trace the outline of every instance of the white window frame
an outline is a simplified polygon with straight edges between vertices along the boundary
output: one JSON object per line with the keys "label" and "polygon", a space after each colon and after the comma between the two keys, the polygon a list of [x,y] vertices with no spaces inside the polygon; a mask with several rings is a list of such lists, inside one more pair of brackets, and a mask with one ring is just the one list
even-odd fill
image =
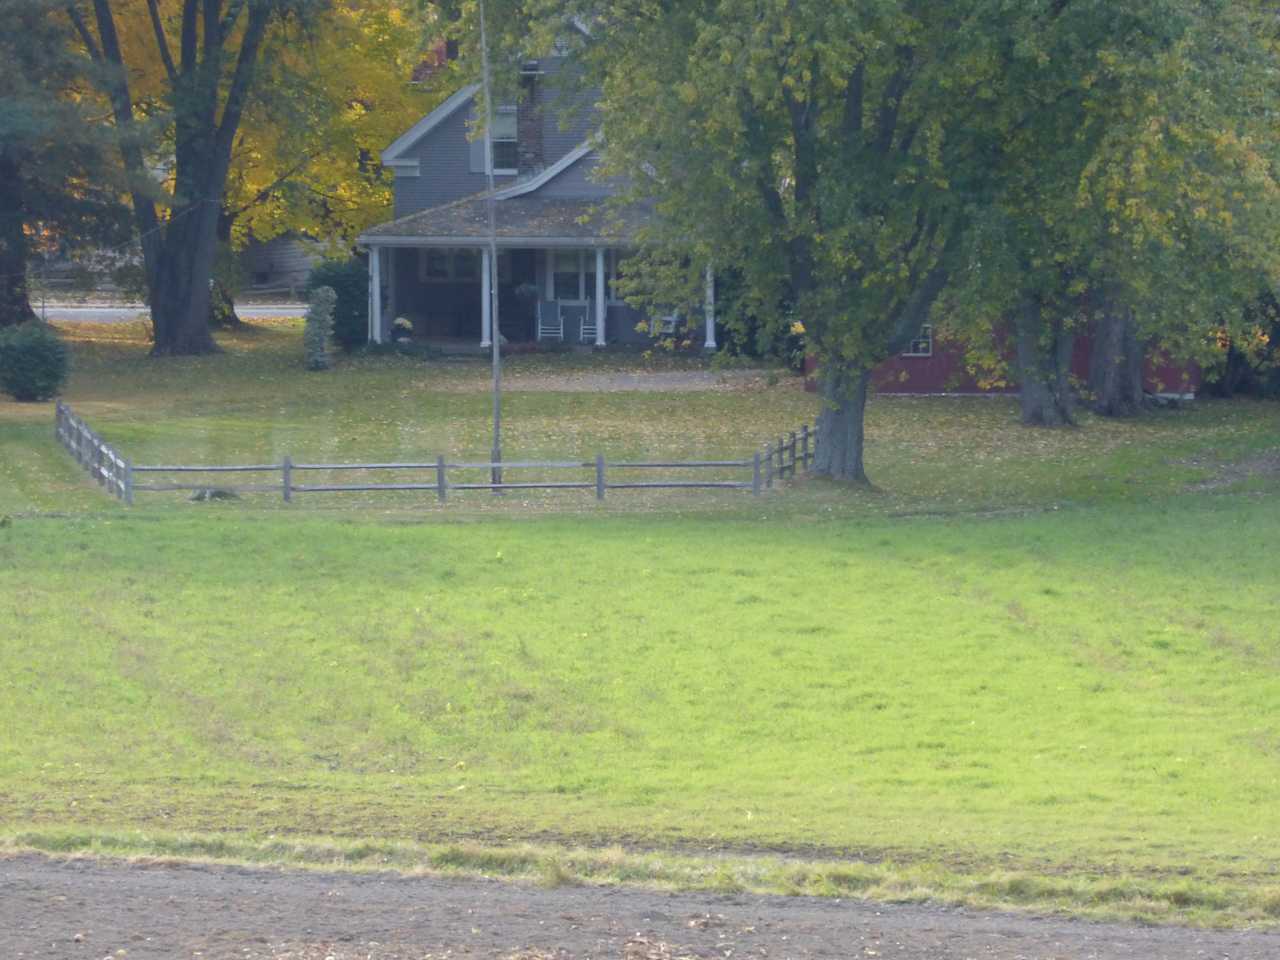
{"label": "white window frame", "polygon": [[[494,131],[490,131],[487,138],[488,142],[487,160],[490,165],[492,174],[496,176],[514,176],[518,174],[518,152],[519,148],[518,109],[515,105],[503,105],[497,107],[494,114],[495,122],[499,116],[512,116],[515,127],[513,136],[499,139],[493,136]],[[497,167],[495,163],[495,154],[496,144],[501,143],[513,143],[517,152],[517,165],[513,167]]]}
{"label": "white window frame", "polygon": [[923,324],[919,334],[911,342],[906,351],[901,354],[905,357],[932,357],[934,343],[933,328],[932,324]]}
{"label": "white window frame", "polygon": [[[596,288],[594,280],[596,248],[553,248],[551,267],[552,272],[551,291],[555,292],[555,274],[569,272],[556,269],[556,261],[561,253],[574,253],[577,258],[577,296],[570,298],[555,297],[556,302],[578,304],[594,300]],[[609,276],[610,258],[606,257],[606,276]],[[623,302],[606,298],[606,304],[619,304]]]}
{"label": "white window frame", "polygon": [[[561,248],[554,251],[552,258],[552,292],[556,294],[555,301],[561,303],[580,303],[586,300],[585,290],[586,284],[584,265],[584,250],[580,248]],[[561,297],[557,288],[556,278],[559,274],[570,272],[559,270],[559,257],[566,254],[575,254],[577,262],[577,296],[571,297]]]}

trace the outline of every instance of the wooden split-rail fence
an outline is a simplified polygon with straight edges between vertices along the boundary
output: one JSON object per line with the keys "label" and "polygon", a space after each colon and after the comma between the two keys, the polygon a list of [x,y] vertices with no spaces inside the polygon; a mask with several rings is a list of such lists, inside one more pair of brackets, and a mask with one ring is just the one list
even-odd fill
{"label": "wooden split-rail fence", "polygon": [[[299,494],[392,491],[431,491],[444,503],[452,491],[489,490],[592,490],[601,501],[609,490],[648,489],[744,489],[756,495],[811,465],[817,453],[816,433],[809,424],[769,442],[749,458],[699,461],[607,461],[601,453],[592,461],[449,461],[443,456],[422,462],[338,463],[297,462],[287,455],[278,463],[231,465],[137,465],[108,444],[63,402],[56,404],[56,438],[104,490],[131,506],[137,493],[175,491],[224,491],[230,493],[279,493],[287,503]],[[589,479],[511,481],[503,477],[510,470],[595,472]],[[364,474],[349,483],[307,483],[307,474],[320,472],[327,474]],[[371,481],[366,476],[380,472],[424,475],[421,480]],[[699,479],[698,470],[742,471],[742,479]],[[272,479],[256,482],[227,484],[220,479],[226,476],[266,475]],[[682,478],[637,479],[655,470],[679,471]],[[469,479],[479,470],[489,474],[487,483]],[[201,480],[174,479],[196,476]]]}

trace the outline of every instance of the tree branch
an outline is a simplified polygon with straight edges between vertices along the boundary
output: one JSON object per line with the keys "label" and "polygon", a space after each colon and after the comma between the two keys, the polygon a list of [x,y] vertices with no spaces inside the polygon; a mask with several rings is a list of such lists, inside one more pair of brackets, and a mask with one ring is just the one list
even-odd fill
{"label": "tree branch", "polygon": [[101,63],[103,59],[102,54],[94,40],[78,10],[73,5],[69,4],[66,9],[68,16],[76,30],[91,60],[96,63]]}
{"label": "tree branch", "polygon": [[[912,292],[895,312],[888,345],[891,354],[901,353],[918,334],[921,328],[928,319],[931,308],[941,295],[950,278],[951,257],[959,247],[958,239],[963,231],[956,224],[952,224],[952,229],[934,264],[922,280],[916,280],[912,285]],[[931,237],[937,234],[937,226],[928,231]]]}
{"label": "tree branch", "polygon": [[[259,204],[266,202],[276,190],[308,166],[314,158],[312,155],[305,155],[302,159],[283,172],[273,181],[255,193],[254,197],[246,203],[228,212],[232,216],[238,216],[248,211]],[[309,185],[307,189],[314,191]]]}
{"label": "tree branch", "polygon": [[204,59],[206,67],[220,61],[223,50],[223,43],[224,35],[221,29],[221,0],[203,0],[203,41]]}
{"label": "tree branch", "polygon": [[902,98],[911,83],[915,52],[911,45],[901,45],[897,50],[899,65],[886,85],[879,112],[876,151],[882,155],[887,155],[892,146],[898,120]]}
{"label": "tree branch", "polygon": [[175,83],[177,79],[177,73],[158,8],[158,0],[147,0],[147,6],[161,60],[171,84]]}
{"label": "tree branch", "polygon": [[223,16],[219,24],[219,29],[221,36],[225,38],[230,33],[244,8],[246,0],[233,0]]}
{"label": "tree branch", "polygon": [[198,6],[199,0],[184,0],[183,9],[180,46],[181,54],[181,68],[184,75],[191,73],[197,65],[198,35]]}
{"label": "tree branch", "polygon": [[865,75],[865,62],[860,62],[854,69],[846,86],[843,117],[843,132],[846,142],[852,144],[862,131],[864,120]]}
{"label": "tree branch", "polygon": [[[131,184],[130,191],[136,224],[142,237],[144,253],[159,243],[158,229],[159,225],[155,204],[142,185],[149,181],[144,155],[137,138],[134,110],[113,14],[108,0],[92,0],[100,42],[99,59],[112,68],[103,72],[101,82],[111,102],[122,159]],[[87,44],[92,45],[92,38],[82,20],[77,27]],[[148,271],[153,268],[154,254],[149,252],[144,258]]]}
{"label": "tree branch", "polygon": [[759,160],[755,178],[755,185],[774,228],[779,231],[787,230],[787,218],[784,204],[776,182],[771,176],[772,168],[767,141],[760,129],[760,122],[751,109],[748,96],[744,91],[738,91],[739,111],[749,148],[749,154],[753,160]]}
{"label": "tree branch", "polygon": [[[813,80],[812,78],[804,100],[797,99],[791,89],[784,84],[782,88],[782,95],[789,114],[795,162],[793,173],[795,201],[799,214],[804,217],[812,217],[817,227],[817,212],[814,208],[813,199],[818,177],[816,120],[812,92]],[[816,59],[811,68],[811,77],[816,77],[817,68]]]}
{"label": "tree branch", "polygon": [[231,150],[241,117],[248,100],[260,48],[272,15],[272,9],[265,4],[255,4],[250,9],[248,20],[229,87],[221,121],[217,128],[214,144],[218,163],[223,170],[229,163]]}

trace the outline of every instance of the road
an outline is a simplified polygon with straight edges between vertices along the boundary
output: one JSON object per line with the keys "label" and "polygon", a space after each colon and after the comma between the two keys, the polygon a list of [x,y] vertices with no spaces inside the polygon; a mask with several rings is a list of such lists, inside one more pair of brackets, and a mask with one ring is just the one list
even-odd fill
{"label": "road", "polygon": [[[45,308],[48,320],[55,321],[106,323],[125,322],[147,318],[148,308],[143,304],[111,305],[93,304],[61,304],[49,303]],[[242,319],[252,317],[269,318],[302,316],[306,309],[306,304],[274,304],[268,305],[245,304],[236,306],[237,312]],[[34,303],[38,315],[42,311],[39,303]]]}
{"label": "road", "polygon": [[385,874],[327,873],[164,863],[146,864],[22,855],[0,860],[0,956],[7,960],[180,960],[441,960],[459,958],[502,960],[729,960],[735,958],[862,960],[1275,960],[1280,957],[1280,934],[1092,923],[1009,914],[983,914],[928,905],[893,905],[798,897],[659,893],[640,889],[561,886],[549,888],[494,881]]}

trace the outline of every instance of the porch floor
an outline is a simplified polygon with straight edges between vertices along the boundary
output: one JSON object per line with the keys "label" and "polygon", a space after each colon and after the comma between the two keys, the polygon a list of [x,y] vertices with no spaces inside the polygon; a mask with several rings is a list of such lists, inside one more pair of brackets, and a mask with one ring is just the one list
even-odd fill
{"label": "porch floor", "polygon": [[[410,342],[439,352],[446,355],[472,356],[489,353],[489,348],[480,346],[478,339],[473,337],[432,337],[412,337]],[[567,349],[577,352],[589,353],[601,349],[592,344],[582,344],[571,342],[525,340],[509,341],[503,349],[503,353],[517,353],[543,349]]]}

